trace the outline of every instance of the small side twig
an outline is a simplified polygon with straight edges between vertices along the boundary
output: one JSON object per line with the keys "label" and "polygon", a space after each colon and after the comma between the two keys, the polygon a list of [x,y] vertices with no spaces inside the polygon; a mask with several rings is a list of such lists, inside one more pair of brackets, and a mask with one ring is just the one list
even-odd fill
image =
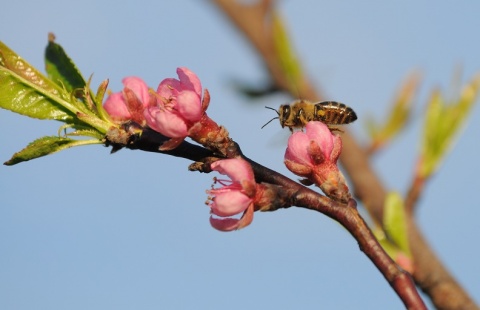
{"label": "small side twig", "polygon": [[420,198],[424,190],[425,186],[425,179],[420,177],[416,175],[413,179],[410,185],[405,201],[405,208],[407,212],[407,213],[412,214],[414,213],[415,209]]}

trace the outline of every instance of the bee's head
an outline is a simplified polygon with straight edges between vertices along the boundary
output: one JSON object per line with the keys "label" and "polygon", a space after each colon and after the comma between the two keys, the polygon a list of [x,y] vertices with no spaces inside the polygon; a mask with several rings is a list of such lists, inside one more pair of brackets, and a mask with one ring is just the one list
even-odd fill
{"label": "bee's head", "polygon": [[279,119],[281,115],[281,112],[280,112],[273,108],[269,107],[266,106],[265,108],[275,111],[275,112],[279,115],[275,117],[270,120],[265,124],[260,128],[262,129],[271,122],[276,119]]}
{"label": "bee's head", "polygon": [[282,127],[283,128],[286,120],[290,117],[291,111],[291,106],[288,104],[284,104],[286,105],[281,105],[279,109],[279,116]]}

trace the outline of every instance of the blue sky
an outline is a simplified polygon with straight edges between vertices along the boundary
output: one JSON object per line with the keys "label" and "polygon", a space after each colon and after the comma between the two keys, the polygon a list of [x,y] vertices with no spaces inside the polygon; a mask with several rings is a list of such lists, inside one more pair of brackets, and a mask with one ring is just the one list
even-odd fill
{"label": "blue sky", "polygon": [[[188,161],[155,154],[124,150],[112,155],[101,145],[73,149],[12,167],[0,166],[0,309],[319,309],[403,309],[399,299],[345,230],[321,214],[293,208],[272,213],[256,214],[252,225],[236,233],[219,233],[209,226],[205,190],[211,186],[213,175],[187,172]],[[282,132],[278,123],[259,129],[273,114],[263,106],[277,106],[291,100],[287,96],[277,95],[253,101],[235,93],[234,82],[240,81],[254,85],[263,83],[267,78],[259,59],[245,41],[208,1],[181,1],[74,2],[48,1],[9,1],[0,12],[0,39],[37,68],[43,69],[43,54],[48,32],[52,31],[86,77],[93,73],[93,85],[109,77],[112,91],[119,91],[123,76],[138,75],[154,88],[165,77],[175,77],[176,67],[186,66],[195,72],[211,93],[210,116],[226,127],[248,157],[294,178],[282,165],[288,129]],[[332,100],[344,102],[355,109],[360,119],[348,128],[366,144],[365,119],[370,116],[382,118],[402,80],[414,69],[422,70],[423,81],[413,122],[391,146],[374,157],[373,163],[387,188],[404,193],[408,187],[419,146],[419,137],[424,106],[431,90],[439,86],[449,94],[455,94],[450,86],[454,70],[461,65],[464,82],[480,71],[479,4],[467,3],[404,1],[400,3],[372,2],[280,1],[280,7],[307,72]],[[432,246],[455,276],[480,304],[478,221],[480,214],[475,197],[478,186],[478,137],[480,117],[476,106],[463,134],[437,174],[428,185],[418,208],[418,221]],[[37,137],[57,134],[60,123],[30,119],[0,109],[0,158],[2,162]]]}

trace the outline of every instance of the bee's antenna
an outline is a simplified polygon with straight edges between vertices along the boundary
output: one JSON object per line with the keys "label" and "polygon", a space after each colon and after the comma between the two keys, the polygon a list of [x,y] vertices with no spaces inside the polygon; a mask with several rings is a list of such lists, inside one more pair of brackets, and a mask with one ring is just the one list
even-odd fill
{"label": "bee's antenna", "polygon": [[275,111],[279,116],[280,114],[277,109],[272,108],[267,106],[265,106],[265,108]]}
{"label": "bee's antenna", "polygon": [[265,124],[260,128],[262,129],[267,125],[274,120],[280,118],[278,117],[279,116],[275,117],[270,120]]}
{"label": "bee's antenna", "polygon": [[278,116],[273,118],[270,120],[265,124],[260,128],[262,129],[271,122],[276,119],[279,119],[280,114],[276,109],[269,107],[265,106],[265,108],[270,109],[274,111],[278,114]]}

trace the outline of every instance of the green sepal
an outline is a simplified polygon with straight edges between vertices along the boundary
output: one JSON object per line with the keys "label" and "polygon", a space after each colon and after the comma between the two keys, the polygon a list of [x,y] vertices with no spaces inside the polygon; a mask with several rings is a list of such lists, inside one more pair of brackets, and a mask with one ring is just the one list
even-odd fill
{"label": "green sepal", "polygon": [[108,79],[102,82],[99,86],[97,90],[97,92],[95,96],[95,103],[98,116],[105,121],[111,123],[112,121],[109,114],[106,111],[103,106],[104,97],[109,83]]}
{"label": "green sepal", "polygon": [[50,80],[27,62],[20,56],[12,50],[2,42],[0,40],[0,66],[14,73],[22,78],[27,81],[46,91],[47,92],[56,96],[62,97],[62,99],[67,99],[70,95],[55,83]]}
{"label": "green sepal", "polygon": [[54,42],[55,37],[51,32],[49,35],[49,41],[45,51],[45,66],[47,74],[50,79],[61,87],[65,88],[68,93],[73,93],[75,97],[79,98],[82,97],[82,92],[86,84],[85,80],[76,66],[60,45]]}
{"label": "green sepal", "polygon": [[432,93],[430,101],[427,108],[424,124],[421,153],[417,173],[418,177],[425,179],[431,176],[439,167],[449,150],[451,150],[460,130],[463,128],[475,102],[478,96],[480,85],[480,76],[476,76],[461,91],[459,98],[448,102],[441,93],[437,90]]}
{"label": "green sepal", "polygon": [[294,89],[303,83],[301,80],[303,75],[300,63],[294,51],[293,51],[291,42],[282,18],[277,12],[272,12],[272,20],[273,18],[272,27],[272,32],[275,52],[278,58],[279,64],[282,70],[289,80],[291,87],[290,91],[293,93],[297,93],[299,89]]}
{"label": "green sepal", "polygon": [[408,238],[408,233],[406,219],[406,214],[403,201],[399,193],[393,192],[389,192],[385,200],[383,222],[383,227],[385,231],[386,235],[390,241],[394,244],[403,252],[409,256],[411,255]]}
{"label": "green sepal", "polygon": [[14,154],[11,159],[4,163],[4,165],[14,165],[26,161],[44,156],[69,148],[76,146],[92,144],[101,144],[102,140],[94,139],[96,140],[76,140],[55,136],[47,136],[38,139],[30,143],[27,147],[20,151]]}

